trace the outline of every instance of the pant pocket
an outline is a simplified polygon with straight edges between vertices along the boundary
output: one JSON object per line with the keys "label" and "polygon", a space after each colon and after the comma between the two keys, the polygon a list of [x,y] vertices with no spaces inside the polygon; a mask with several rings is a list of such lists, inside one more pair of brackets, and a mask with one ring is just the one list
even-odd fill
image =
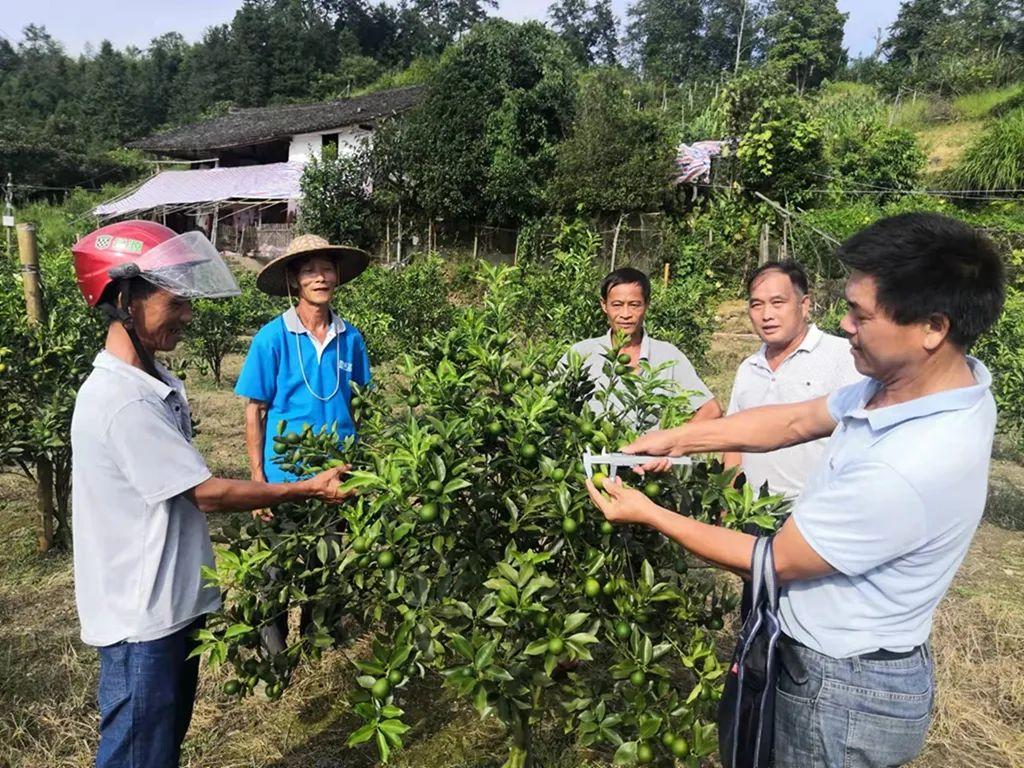
{"label": "pant pocket", "polygon": [[97,699],[100,712],[105,715],[125,701],[130,696],[129,663],[129,652],[126,644],[122,643],[117,645],[104,647],[99,649],[100,661],[100,671],[98,684]]}
{"label": "pant pocket", "polygon": [[903,765],[911,761],[922,751],[931,717],[930,712],[919,718],[904,718],[854,711],[849,712],[844,768],[890,768]]}

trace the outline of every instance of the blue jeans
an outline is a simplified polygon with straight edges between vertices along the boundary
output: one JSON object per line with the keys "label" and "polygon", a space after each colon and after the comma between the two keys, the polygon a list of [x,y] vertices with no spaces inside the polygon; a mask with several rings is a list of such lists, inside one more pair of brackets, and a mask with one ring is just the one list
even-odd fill
{"label": "blue jeans", "polygon": [[95,768],[178,768],[182,743],[191,719],[198,678],[199,658],[186,659],[196,645],[190,636],[205,623],[202,617],[187,627],[171,635],[156,640],[136,643],[123,642],[99,648],[100,664],[98,699],[100,714],[100,739]]}
{"label": "blue jeans", "polygon": [[934,683],[931,654],[927,644],[904,659],[834,659],[784,639],[780,646],[780,669],[775,712],[775,768],[879,768],[904,765],[918,755],[923,747],[930,720],[934,694]]}

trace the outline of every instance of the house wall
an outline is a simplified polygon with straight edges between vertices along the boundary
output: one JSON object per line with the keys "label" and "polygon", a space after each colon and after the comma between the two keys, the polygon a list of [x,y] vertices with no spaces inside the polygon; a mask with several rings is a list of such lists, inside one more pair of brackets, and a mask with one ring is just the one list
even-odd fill
{"label": "house wall", "polygon": [[292,137],[288,155],[288,162],[295,162],[306,163],[311,157],[319,156],[326,143],[332,143],[336,135],[339,154],[350,154],[355,152],[363,139],[372,135],[372,131],[356,126],[348,126],[342,128],[314,133],[299,134]]}

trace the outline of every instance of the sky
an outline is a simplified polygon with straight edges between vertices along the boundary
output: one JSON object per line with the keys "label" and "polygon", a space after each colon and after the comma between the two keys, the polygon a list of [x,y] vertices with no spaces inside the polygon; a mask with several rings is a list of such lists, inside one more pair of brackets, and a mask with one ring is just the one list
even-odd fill
{"label": "sky", "polygon": [[[179,31],[190,42],[200,38],[204,28],[229,21],[242,0],[132,0],[49,0],[45,3],[17,2],[13,0],[0,0],[0,34],[14,42],[20,39],[23,27],[30,23],[42,25],[73,55],[80,54],[88,43],[96,47],[107,38],[118,48],[134,45],[144,49],[152,38],[169,31]],[[850,13],[845,30],[845,43],[852,56],[870,53],[874,48],[877,29],[888,27],[894,20],[900,4],[899,0],[839,0],[840,10]],[[498,14],[510,19],[545,18],[551,0],[500,0]],[[612,0],[619,17],[623,19],[630,0]]]}

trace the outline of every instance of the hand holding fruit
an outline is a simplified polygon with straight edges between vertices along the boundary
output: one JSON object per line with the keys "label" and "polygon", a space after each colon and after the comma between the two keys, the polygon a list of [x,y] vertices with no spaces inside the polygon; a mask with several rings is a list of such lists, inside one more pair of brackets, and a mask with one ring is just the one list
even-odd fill
{"label": "hand holding fruit", "polygon": [[619,523],[646,524],[654,511],[658,509],[657,505],[641,491],[624,485],[618,478],[603,479],[602,487],[607,496],[602,495],[593,481],[589,479],[586,484],[591,499],[609,522]]}
{"label": "hand holding fruit", "polygon": [[342,476],[350,470],[349,464],[338,467],[330,468],[302,482],[306,484],[311,496],[329,502],[338,503],[355,494],[354,490],[341,490]]}

